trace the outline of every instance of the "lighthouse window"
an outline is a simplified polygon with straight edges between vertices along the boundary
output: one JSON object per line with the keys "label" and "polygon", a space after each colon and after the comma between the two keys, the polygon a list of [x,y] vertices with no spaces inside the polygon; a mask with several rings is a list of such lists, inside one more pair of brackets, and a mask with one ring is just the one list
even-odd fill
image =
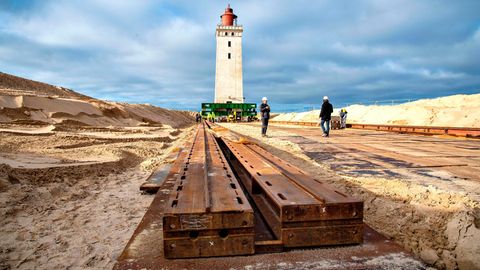
{"label": "lighthouse window", "polygon": [[231,59],[231,53],[228,53],[228,59]]}
{"label": "lighthouse window", "polygon": [[225,32],[225,36],[229,35],[228,34],[228,32]]}
{"label": "lighthouse window", "polygon": [[234,32],[233,33],[232,31],[231,36],[234,36]]}
{"label": "lighthouse window", "polygon": [[228,41],[228,47],[231,47],[231,41]]}

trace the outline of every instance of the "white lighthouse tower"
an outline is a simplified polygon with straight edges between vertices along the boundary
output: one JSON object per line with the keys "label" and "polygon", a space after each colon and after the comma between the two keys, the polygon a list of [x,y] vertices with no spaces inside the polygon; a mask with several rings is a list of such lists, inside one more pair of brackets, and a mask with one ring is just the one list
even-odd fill
{"label": "white lighthouse tower", "polygon": [[216,68],[215,91],[215,103],[244,103],[243,90],[242,53],[242,39],[243,27],[237,24],[236,20],[237,16],[233,13],[233,9],[228,5],[223,15],[221,15],[221,22],[216,29]]}

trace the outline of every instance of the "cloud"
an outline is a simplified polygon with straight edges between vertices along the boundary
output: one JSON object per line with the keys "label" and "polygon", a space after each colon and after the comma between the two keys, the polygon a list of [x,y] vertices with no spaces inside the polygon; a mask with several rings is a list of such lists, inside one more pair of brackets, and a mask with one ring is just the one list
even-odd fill
{"label": "cloud", "polygon": [[[431,97],[450,94],[480,92],[480,13],[480,2],[476,1],[347,1],[232,1],[232,5],[245,29],[243,42],[244,54],[244,90],[247,101],[256,101],[263,96],[268,96],[272,103],[281,104],[301,103],[306,104],[318,103],[327,94],[337,105],[368,100]],[[196,109],[201,103],[213,100],[215,65],[215,27],[224,8],[218,1],[156,1],[152,0],[124,1],[91,0],[77,1],[38,1],[5,1],[0,4],[0,65],[1,71],[71,88],[91,96],[112,100],[150,103],[169,107]]]}

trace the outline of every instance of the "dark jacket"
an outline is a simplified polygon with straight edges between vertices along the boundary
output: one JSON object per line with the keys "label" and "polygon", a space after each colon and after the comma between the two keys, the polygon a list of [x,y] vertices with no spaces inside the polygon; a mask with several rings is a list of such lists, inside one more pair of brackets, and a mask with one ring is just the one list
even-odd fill
{"label": "dark jacket", "polygon": [[331,115],[333,112],[333,108],[332,104],[330,104],[328,100],[323,102],[321,110],[320,115],[319,115],[322,120],[329,121],[331,120]]}
{"label": "dark jacket", "polygon": [[269,119],[270,117],[270,106],[267,104],[262,103],[260,106],[261,116],[262,118],[266,118]]}

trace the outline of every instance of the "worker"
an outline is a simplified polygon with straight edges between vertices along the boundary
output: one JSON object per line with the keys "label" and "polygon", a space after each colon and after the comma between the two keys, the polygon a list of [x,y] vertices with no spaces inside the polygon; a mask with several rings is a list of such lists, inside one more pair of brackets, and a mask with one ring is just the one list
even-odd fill
{"label": "worker", "polygon": [[214,112],[212,110],[212,117],[211,115],[212,119],[212,122],[216,122],[216,117]]}
{"label": "worker", "polygon": [[226,113],[227,115],[226,120],[228,121],[226,122],[231,122],[233,118],[232,109],[230,108],[228,108]]}
{"label": "worker", "polygon": [[234,122],[237,122],[237,111],[234,111],[233,116],[234,116],[233,119],[234,117]]}
{"label": "worker", "polygon": [[324,96],[323,98],[323,102],[320,113],[319,118],[320,116],[320,123],[323,133],[322,137],[329,137],[331,115],[333,112],[333,108],[332,104],[330,104],[328,96]]}
{"label": "worker", "polygon": [[346,112],[348,111],[344,108],[340,110],[340,128],[342,129],[346,128],[346,121],[348,112]]}
{"label": "worker", "polygon": [[262,126],[262,137],[266,137],[267,136],[266,133],[268,127],[268,123],[270,116],[270,107],[267,103],[268,100],[267,97],[263,97],[262,99],[262,103],[260,107]]}
{"label": "worker", "polygon": [[197,124],[201,119],[201,117],[199,113],[196,113],[195,117],[196,119]]}

